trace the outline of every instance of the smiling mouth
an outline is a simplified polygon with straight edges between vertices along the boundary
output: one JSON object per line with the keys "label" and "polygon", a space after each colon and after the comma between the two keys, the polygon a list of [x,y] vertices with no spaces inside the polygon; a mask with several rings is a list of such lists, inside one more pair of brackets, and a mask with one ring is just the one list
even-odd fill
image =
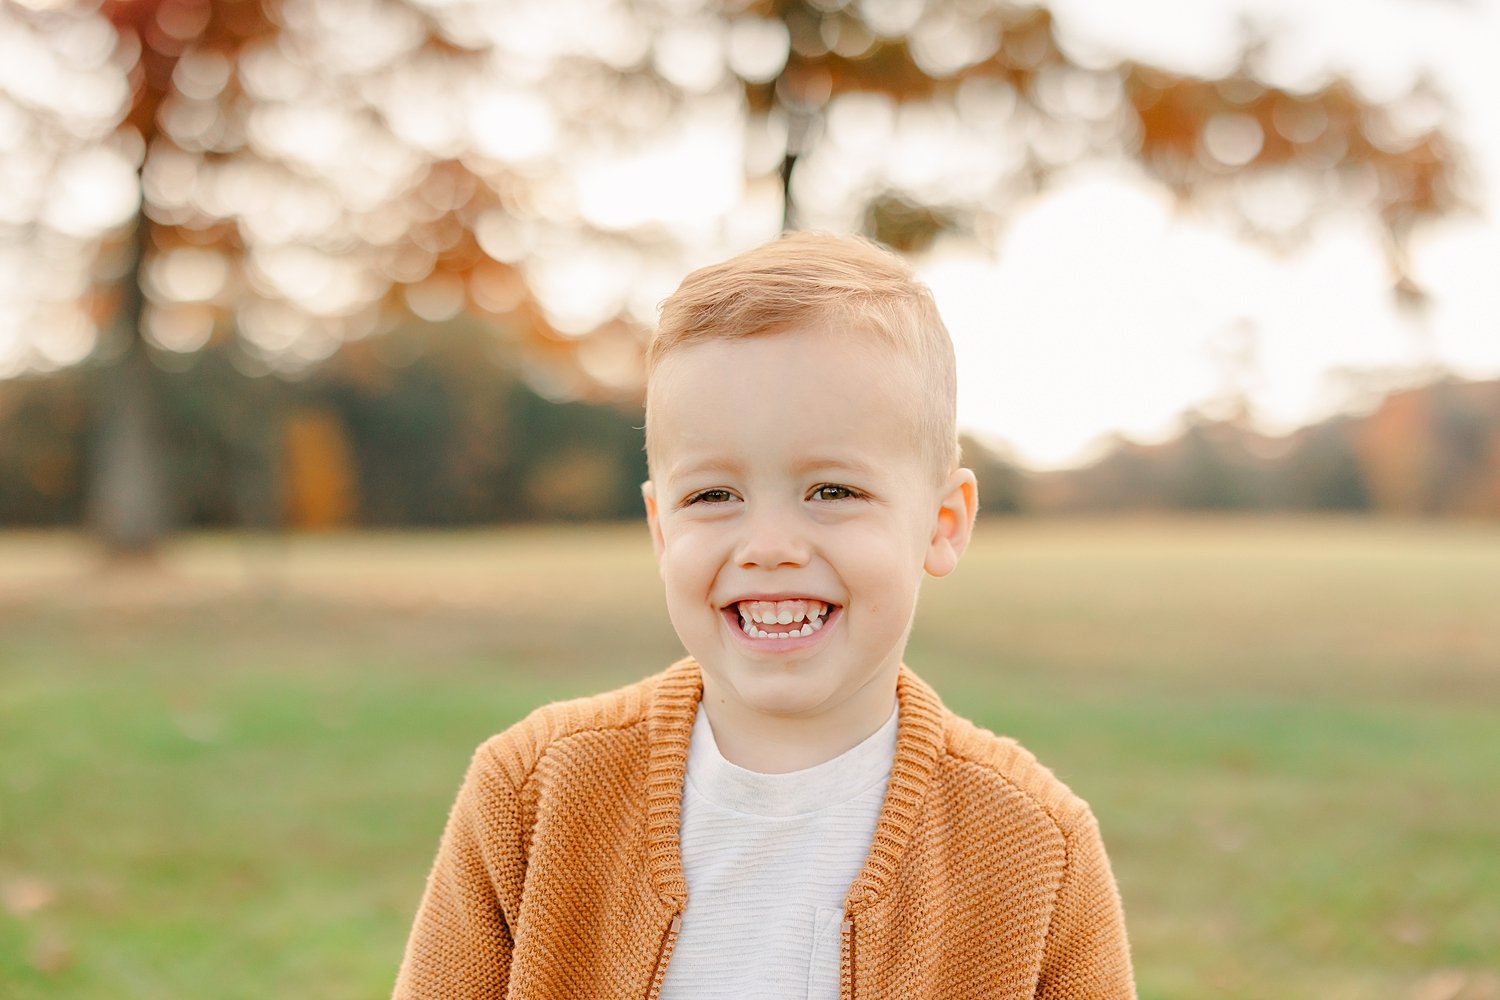
{"label": "smiling mouth", "polygon": [[786,639],[810,636],[821,629],[829,616],[838,607],[813,598],[775,601],[741,601],[726,607],[727,612],[737,614],[741,631],[751,639]]}

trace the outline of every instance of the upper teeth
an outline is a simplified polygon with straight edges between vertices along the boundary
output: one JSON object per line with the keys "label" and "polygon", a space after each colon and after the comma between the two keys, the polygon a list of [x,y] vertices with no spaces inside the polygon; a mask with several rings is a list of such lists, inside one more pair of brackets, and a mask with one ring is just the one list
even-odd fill
{"label": "upper teeth", "polygon": [[828,606],[825,602],[802,600],[788,600],[786,601],[744,601],[739,603],[738,609],[742,619],[765,624],[790,624],[794,622],[815,621],[827,613]]}
{"label": "upper teeth", "polygon": [[[737,606],[741,619],[742,629],[750,636],[760,638],[778,638],[796,635],[809,635],[822,627],[822,618],[829,612],[829,604],[820,601],[799,599],[784,601],[741,601]],[[787,631],[768,631],[755,627],[759,625],[785,626],[803,622],[800,628]]]}

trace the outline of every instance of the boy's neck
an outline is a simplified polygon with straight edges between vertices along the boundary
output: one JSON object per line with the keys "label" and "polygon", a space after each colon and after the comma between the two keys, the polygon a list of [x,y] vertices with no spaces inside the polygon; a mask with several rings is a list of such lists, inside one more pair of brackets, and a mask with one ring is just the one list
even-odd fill
{"label": "boy's neck", "polygon": [[898,703],[894,675],[865,686],[839,706],[815,716],[774,714],[756,711],[735,700],[719,697],[706,676],[703,703],[719,753],[729,762],[747,770],[769,774],[786,773],[817,766],[853,748],[880,729]]}

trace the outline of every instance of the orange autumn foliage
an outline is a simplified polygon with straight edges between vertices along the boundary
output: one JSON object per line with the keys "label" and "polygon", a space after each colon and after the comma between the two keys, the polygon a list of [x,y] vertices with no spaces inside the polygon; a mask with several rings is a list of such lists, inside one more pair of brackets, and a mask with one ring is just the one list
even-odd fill
{"label": "orange autumn foliage", "polygon": [[341,423],[335,416],[323,410],[303,409],[290,414],[283,428],[282,442],[285,524],[295,530],[326,530],[351,525],[357,509],[357,492],[354,460]]}

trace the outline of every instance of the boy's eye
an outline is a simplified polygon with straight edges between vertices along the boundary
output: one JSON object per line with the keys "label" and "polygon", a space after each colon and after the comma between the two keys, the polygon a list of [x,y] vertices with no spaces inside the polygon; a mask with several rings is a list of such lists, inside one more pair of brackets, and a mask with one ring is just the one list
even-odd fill
{"label": "boy's eye", "polygon": [[812,494],[812,499],[828,501],[850,499],[859,495],[852,488],[835,484],[828,484],[816,487]]}
{"label": "boy's eye", "polygon": [[718,504],[729,502],[734,499],[734,494],[727,490],[715,488],[702,491],[692,495],[688,499],[687,504],[700,503]]}

